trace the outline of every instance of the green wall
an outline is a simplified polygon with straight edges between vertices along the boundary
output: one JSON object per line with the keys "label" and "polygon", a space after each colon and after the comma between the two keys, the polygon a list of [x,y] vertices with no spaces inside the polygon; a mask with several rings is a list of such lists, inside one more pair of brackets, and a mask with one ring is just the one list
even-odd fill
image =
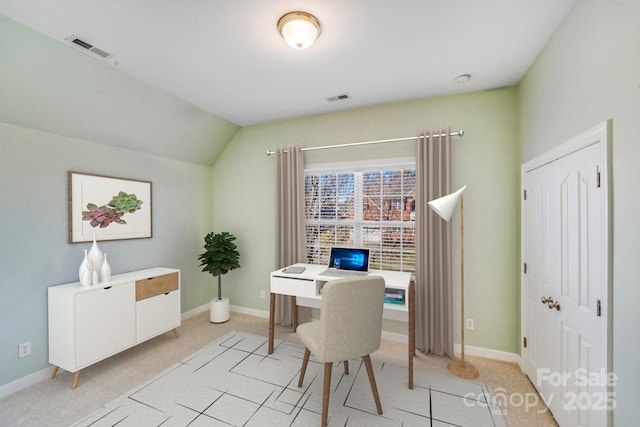
{"label": "green wall", "polygon": [[0,14],[0,122],[42,131],[149,153],[199,164],[211,165],[224,145],[240,127],[235,124],[196,107],[168,93],[142,82],[93,56],[79,51],[64,43],[44,36]]}
{"label": "green wall", "polygon": [[521,138],[523,163],[608,119],[612,119],[612,159],[613,287],[612,315],[613,343],[613,369],[619,380],[615,392],[614,425],[619,426],[640,426],[640,413],[637,407],[637,388],[640,383],[640,371],[637,366],[640,350],[637,303],[640,299],[638,280],[640,276],[640,225],[637,220],[640,213],[640,199],[635,191],[640,180],[640,145],[637,140],[640,132],[640,4],[637,0],[578,0],[574,8],[521,82]]}
{"label": "green wall", "polygon": [[[450,126],[452,130],[464,129],[465,137],[453,139],[453,187],[468,186],[465,196],[465,270],[466,316],[475,318],[475,329],[465,334],[465,344],[514,353],[519,353],[519,198],[519,152],[517,140],[517,92],[514,87],[496,90],[410,102],[242,128],[230,142],[213,167],[213,226],[216,231],[230,231],[238,237],[242,268],[229,273],[223,280],[226,294],[231,297],[231,304],[268,311],[268,299],[259,299],[260,290],[269,291],[269,272],[274,269],[274,159],[265,155],[266,151],[280,145],[297,144],[307,147],[400,137],[413,136],[426,127]],[[398,142],[371,146],[305,152],[305,163],[320,163],[347,160],[414,156],[414,142]],[[406,332],[406,325],[388,324],[384,329],[394,332]],[[458,265],[457,216],[454,225],[456,243],[454,265]],[[459,310],[459,294],[457,286],[454,293],[455,311]]]}
{"label": "green wall", "polygon": [[[158,266],[181,268],[182,293],[182,312],[200,306],[212,296],[206,276],[198,271],[196,257],[201,250],[200,238],[210,229],[211,195],[211,171],[209,167],[172,160],[0,123],[0,293],[0,386],[48,367],[47,288],[53,285],[78,281],[78,269],[89,243],[67,244],[67,170],[152,181],[153,239],[146,239],[100,242],[99,247],[107,253],[114,274]],[[32,341],[32,355],[18,360],[18,343]]]}
{"label": "green wall", "polygon": [[[423,128],[445,126],[465,130],[464,138],[453,138],[454,187],[469,185],[465,195],[466,315],[475,319],[477,329],[467,332],[465,344],[517,353],[520,339],[519,288],[519,165],[606,119],[613,118],[613,364],[617,377],[615,425],[640,425],[639,412],[634,408],[634,386],[640,382],[635,363],[638,353],[636,301],[640,300],[639,271],[639,199],[632,190],[638,181],[640,95],[640,2],[633,0],[579,0],[518,87],[423,100],[242,128],[231,140],[212,167],[167,159],[165,148],[178,139],[185,154],[206,141],[226,143],[238,127],[135,80],[129,76],[0,16],[0,273],[0,386],[47,367],[46,287],[75,280],[83,246],[66,244],[66,171],[73,170],[153,181],[154,239],[103,243],[115,273],[159,265],[181,268],[183,275],[183,312],[207,303],[214,280],[199,271],[195,258],[201,250],[203,236],[210,230],[229,231],[237,235],[242,267],[224,276],[224,291],[235,305],[263,311],[268,310],[268,300],[259,298],[260,290],[269,291],[268,273],[274,268],[274,210],[273,199],[274,159],[265,155],[266,150],[293,142],[307,147],[414,135]],[[412,143],[390,144],[305,153],[307,163],[413,156]],[[18,360],[17,343],[32,340],[33,356]],[[99,144],[108,142],[127,149],[139,144],[156,151],[154,156]],[[386,330],[403,331],[400,325],[386,324]]]}
{"label": "green wall", "polygon": [[[0,15],[0,387],[48,367],[47,304],[47,286],[78,281],[78,268],[88,244],[67,244],[67,170],[152,181],[153,239],[101,242],[100,247],[107,252],[114,274],[157,266],[180,268],[182,272],[182,310],[186,311],[204,305],[213,294],[207,276],[200,272],[196,259],[202,247],[201,239],[211,228],[211,163],[202,165],[202,158],[189,162],[169,158],[168,154],[181,150],[186,154],[177,158],[188,158],[194,154],[192,148],[214,143],[223,148],[238,126],[134,79],[113,67],[39,34]],[[32,355],[18,360],[18,343],[32,342]],[[154,155],[131,151],[131,147],[144,147]]]}

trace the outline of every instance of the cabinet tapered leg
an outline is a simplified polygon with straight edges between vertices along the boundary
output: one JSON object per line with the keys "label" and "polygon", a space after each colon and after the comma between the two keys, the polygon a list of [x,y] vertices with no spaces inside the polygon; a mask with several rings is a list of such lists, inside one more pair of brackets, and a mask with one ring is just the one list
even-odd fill
{"label": "cabinet tapered leg", "polygon": [[79,369],[78,371],[75,372],[74,377],[73,383],[71,388],[75,390],[77,386],[80,373]]}
{"label": "cabinet tapered leg", "polygon": [[173,330],[172,331],[176,338],[179,338],[179,333],[177,329],[178,328],[173,328]]}
{"label": "cabinet tapered leg", "polygon": [[[77,387],[80,373],[80,370],[79,370],[74,373],[74,379],[72,385],[72,389],[74,389],[74,391]],[[54,368],[52,372],[51,379],[54,379],[57,374],[59,367],[58,366],[54,366]]]}

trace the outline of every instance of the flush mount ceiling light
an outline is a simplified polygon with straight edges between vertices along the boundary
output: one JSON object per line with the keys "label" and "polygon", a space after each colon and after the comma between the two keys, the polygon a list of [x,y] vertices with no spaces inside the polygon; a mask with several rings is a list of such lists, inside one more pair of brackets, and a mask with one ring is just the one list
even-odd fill
{"label": "flush mount ceiling light", "polygon": [[287,13],[280,18],[277,25],[279,33],[292,48],[301,50],[309,47],[321,33],[321,28],[319,20],[314,16],[308,13],[299,11]]}

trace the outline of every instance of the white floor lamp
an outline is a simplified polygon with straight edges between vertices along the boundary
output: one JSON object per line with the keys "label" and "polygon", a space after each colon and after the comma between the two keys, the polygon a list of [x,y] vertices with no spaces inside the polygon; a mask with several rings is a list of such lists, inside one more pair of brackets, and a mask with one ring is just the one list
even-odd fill
{"label": "white floor lamp", "polygon": [[464,360],[464,352],[465,350],[464,339],[464,241],[463,197],[462,194],[466,187],[464,186],[455,192],[429,202],[428,205],[442,218],[446,221],[449,222],[459,199],[460,201],[460,247],[461,253],[460,258],[461,274],[460,272],[461,295],[461,360],[451,360],[448,365],[448,370],[455,375],[467,379],[473,379],[478,378],[479,374],[476,368],[472,365]]}

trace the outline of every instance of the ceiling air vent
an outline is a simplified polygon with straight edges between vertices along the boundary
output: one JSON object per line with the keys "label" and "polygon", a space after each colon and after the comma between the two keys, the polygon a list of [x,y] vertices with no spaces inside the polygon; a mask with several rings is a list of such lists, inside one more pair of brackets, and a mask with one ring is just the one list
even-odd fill
{"label": "ceiling air vent", "polygon": [[351,98],[349,94],[343,94],[335,96],[329,97],[326,99],[331,102],[336,101],[346,100]]}
{"label": "ceiling air vent", "polygon": [[96,47],[89,43],[78,38],[74,34],[64,39],[74,44],[103,58],[109,58],[113,55],[103,50]]}

